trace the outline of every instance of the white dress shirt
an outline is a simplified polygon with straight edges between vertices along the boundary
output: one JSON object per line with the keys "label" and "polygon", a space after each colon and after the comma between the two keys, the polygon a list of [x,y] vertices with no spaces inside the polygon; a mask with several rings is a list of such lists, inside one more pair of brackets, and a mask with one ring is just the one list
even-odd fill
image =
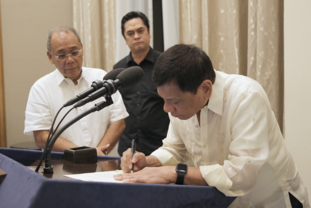
{"label": "white dress shirt", "polygon": [[208,104],[200,111],[200,126],[196,115],[187,120],[181,120],[170,115],[170,124],[167,137],[163,142],[163,146],[151,154],[158,158],[163,165],[174,165],[186,159],[186,154],[190,155],[195,166],[200,168],[201,174],[209,186],[215,187],[227,196],[240,196],[238,201],[244,204],[237,207],[291,207],[288,192],[292,194],[303,204],[304,208],[309,207],[308,194],[298,173],[294,160],[287,148],[265,92],[259,83],[247,77],[239,75],[230,75],[216,71],[216,80],[213,86],[213,92]]}
{"label": "white dress shirt", "polygon": [[[42,130],[49,130],[52,124],[52,122],[60,108],[69,100],[73,98],[78,94],[91,87],[92,82],[96,80],[102,80],[106,73],[104,70],[92,68],[83,67],[81,76],[76,86],[70,79],[64,77],[57,69],[54,71],[37,80],[31,88],[28,99],[25,115],[25,126],[24,133],[28,135],[33,135],[33,131]],[[128,114],[123,103],[120,93],[118,91],[112,95],[113,104],[105,108],[100,111],[96,111],[84,117],[72,125],[63,132],[60,137],[78,146],[83,146],[96,147],[103,137],[110,124],[116,121],[126,118]],[[93,107],[95,103],[106,100],[102,97],[81,107],[72,110],[66,117],[60,126],[61,127],[79,115]],[[72,106],[63,108],[58,116],[53,129],[55,129],[59,122],[62,118]],[[118,156],[116,147],[108,154],[112,156]]]}

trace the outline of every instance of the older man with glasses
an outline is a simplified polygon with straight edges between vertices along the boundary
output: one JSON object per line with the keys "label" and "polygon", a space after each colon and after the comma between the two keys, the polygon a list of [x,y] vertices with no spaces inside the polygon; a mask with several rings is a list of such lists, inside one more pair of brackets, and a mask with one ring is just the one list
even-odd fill
{"label": "older man with glasses", "polygon": [[[104,70],[92,68],[82,67],[83,59],[83,46],[76,30],[68,27],[57,27],[49,32],[47,40],[47,55],[51,63],[56,66],[56,70],[46,75],[35,82],[30,91],[25,114],[25,126],[24,133],[28,135],[33,135],[37,146],[43,148],[45,146],[53,120],[59,110],[66,102],[80,93],[91,87],[92,82],[96,80],[102,80],[106,73]],[[98,155],[104,155],[108,153],[113,156],[117,156],[117,149],[116,145],[125,127],[124,119],[128,116],[121,96],[118,92],[112,95],[113,104],[100,111],[88,115],[78,121],[64,131],[56,141],[53,148],[54,151],[63,151],[66,149],[81,146],[96,147]],[[62,123],[65,124],[72,119],[93,107],[97,103],[104,101],[103,97],[73,110],[67,115]],[[71,107],[71,106],[64,108],[57,117],[55,124],[56,126]]]}

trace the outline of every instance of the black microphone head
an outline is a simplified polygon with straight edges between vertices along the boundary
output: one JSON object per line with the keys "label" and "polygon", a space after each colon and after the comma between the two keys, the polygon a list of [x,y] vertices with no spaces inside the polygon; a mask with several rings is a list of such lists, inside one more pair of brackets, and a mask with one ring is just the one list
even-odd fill
{"label": "black microphone head", "polygon": [[118,74],[124,70],[126,68],[116,68],[118,69],[114,69],[106,74],[103,79],[103,80],[107,80],[112,79],[110,80],[115,80]]}
{"label": "black microphone head", "polygon": [[122,89],[123,88],[133,85],[134,84],[135,84],[141,80],[144,75],[144,73],[141,67],[135,66],[131,67],[130,67],[121,72],[116,78],[117,79],[120,81]]}

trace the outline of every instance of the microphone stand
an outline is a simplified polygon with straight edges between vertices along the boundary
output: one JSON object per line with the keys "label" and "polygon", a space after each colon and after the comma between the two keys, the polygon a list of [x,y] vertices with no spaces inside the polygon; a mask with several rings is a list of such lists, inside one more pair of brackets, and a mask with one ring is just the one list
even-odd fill
{"label": "microphone stand", "polygon": [[46,149],[45,160],[45,164],[44,173],[51,174],[53,174],[53,168],[51,164],[51,152],[55,142],[56,142],[57,139],[61,134],[64,131],[70,126],[82,118],[91,113],[97,111],[99,111],[108,106],[114,103],[110,95],[105,95],[106,101],[103,101],[97,104],[93,107],[87,111],[79,115],[70,121],[66,124],[58,131],[56,133],[51,140],[49,145],[48,145]]}

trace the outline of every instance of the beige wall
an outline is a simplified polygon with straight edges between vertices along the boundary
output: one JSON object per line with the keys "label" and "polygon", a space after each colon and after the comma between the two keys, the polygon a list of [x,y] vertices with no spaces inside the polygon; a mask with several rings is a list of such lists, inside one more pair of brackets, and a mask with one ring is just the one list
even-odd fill
{"label": "beige wall", "polygon": [[311,0],[285,0],[284,17],[284,45],[285,85],[285,140],[294,157],[302,178],[309,191],[309,198],[311,202],[311,120],[311,80],[311,25],[311,15],[310,11],[311,5]]}
{"label": "beige wall", "polygon": [[51,0],[47,1],[43,0],[1,0],[1,18],[2,24],[4,75],[5,98],[6,114],[7,146],[20,142],[27,141],[32,141],[34,137],[23,135],[26,104],[30,88],[35,81],[39,78],[55,69],[46,56],[46,38],[49,30],[60,25],[73,26],[73,21],[72,0]]}

